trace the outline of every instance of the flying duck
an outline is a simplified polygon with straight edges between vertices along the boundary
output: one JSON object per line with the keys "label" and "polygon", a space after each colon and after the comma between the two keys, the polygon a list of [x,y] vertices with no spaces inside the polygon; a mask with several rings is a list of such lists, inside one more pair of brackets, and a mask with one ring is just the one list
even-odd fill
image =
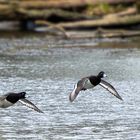
{"label": "flying duck", "polygon": [[26,96],[26,92],[14,93],[10,92],[12,93],[8,93],[6,94],[1,96],[0,99],[0,106],[1,108],[5,108],[9,107],[13,105],[18,101],[24,105],[30,108],[35,110],[36,111],[40,113],[43,113],[41,110],[36,107],[33,103],[26,99],[25,94]]}
{"label": "flying duck", "polygon": [[81,90],[86,90],[94,87],[98,85],[102,86],[104,88],[110,92],[112,94],[118,98],[118,99],[123,100],[121,97],[112,85],[107,82],[101,79],[107,76],[106,75],[102,70],[101,72],[98,72],[100,73],[96,76],[90,75],[92,76],[85,77],[78,81],[78,82],[75,86],[73,91],[70,93],[69,98],[69,99],[72,103],[77,96]]}

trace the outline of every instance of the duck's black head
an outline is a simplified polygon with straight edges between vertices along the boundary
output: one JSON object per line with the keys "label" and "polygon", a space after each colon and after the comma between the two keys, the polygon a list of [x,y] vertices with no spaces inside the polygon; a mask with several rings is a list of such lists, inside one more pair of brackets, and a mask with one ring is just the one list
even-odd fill
{"label": "duck's black head", "polygon": [[99,72],[98,76],[99,78],[103,78],[107,76],[106,75],[105,72],[101,71],[102,72]]}
{"label": "duck's black head", "polygon": [[24,98],[25,98],[26,92],[20,92],[19,94],[18,92],[19,98],[19,99]]}
{"label": "duck's black head", "polygon": [[15,103],[20,99],[26,98],[25,97],[26,92],[21,92],[19,93],[9,93],[7,97],[6,96],[7,101],[12,102],[10,103]]}

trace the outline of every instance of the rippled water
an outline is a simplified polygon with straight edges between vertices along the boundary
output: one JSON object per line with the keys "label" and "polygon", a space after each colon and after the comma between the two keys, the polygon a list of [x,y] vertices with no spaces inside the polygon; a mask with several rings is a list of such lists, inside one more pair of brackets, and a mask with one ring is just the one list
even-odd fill
{"label": "rippled water", "polygon": [[[52,140],[91,140],[95,139],[110,140],[133,140],[131,139],[139,140],[140,136],[140,88],[139,84],[140,74],[140,50],[137,48],[132,49],[128,48],[123,49],[117,48],[105,48],[97,49],[90,44],[90,47],[70,47],[71,45],[70,41],[64,42],[59,41],[54,44],[49,45],[44,43],[41,48],[33,44],[32,41],[24,40],[26,45],[23,46],[19,44],[18,40],[13,40],[1,39],[0,70],[0,95],[4,94],[10,91],[16,91],[14,92],[27,91],[27,98],[37,105],[45,114],[40,114],[29,109],[23,106],[19,103],[16,104],[12,107],[5,109],[0,109],[0,140],[17,140],[30,139],[43,140],[47,139]],[[108,76],[105,80],[111,83],[114,85],[124,100],[123,102],[114,97],[101,87],[97,86],[96,88],[82,92],[73,103],[69,102],[68,97],[69,93],[73,90],[74,84],[82,77],[97,73],[102,70],[104,70]],[[99,42],[93,42],[93,46]],[[123,42],[126,46],[129,42]],[[118,43],[122,46],[122,42]],[[59,48],[55,47],[59,44]]]}

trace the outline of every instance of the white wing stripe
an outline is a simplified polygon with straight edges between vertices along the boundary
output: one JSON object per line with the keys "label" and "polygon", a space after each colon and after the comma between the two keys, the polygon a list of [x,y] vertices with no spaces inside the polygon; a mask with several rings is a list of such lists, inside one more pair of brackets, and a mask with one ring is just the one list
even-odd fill
{"label": "white wing stripe", "polygon": [[36,111],[40,113],[43,113],[41,110],[36,107],[33,103],[26,99],[20,99],[19,102],[28,107],[35,110]]}
{"label": "white wing stripe", "polygon": [[107,89],[110,93],[117,97],[118,99],[123,100],[121,97],[112,85],[107,82],[103,80],[101,80],[100,84],[103,88]]}
{"label": "white wing stripe", "polygon": [[74,89],[71,93],[70,92],[69,99],[71,102],[74,101],[75,97],[76,99],[77,94],[75,92],[77,88],[77,84],[76,84]]}

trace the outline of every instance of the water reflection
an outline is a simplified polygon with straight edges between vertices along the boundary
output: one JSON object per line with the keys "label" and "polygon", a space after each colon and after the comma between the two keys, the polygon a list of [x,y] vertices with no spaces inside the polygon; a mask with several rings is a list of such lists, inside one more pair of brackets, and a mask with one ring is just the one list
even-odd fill
{"label": "water reflection", "polygon": [[[56,140],[60,139],[64,140],[69,139],[76,140],[89,139],[101,139],[105,140],[110,139],[114,140],[119,139],[119,140],[130,139],[139,139],[140,133],[140,119],[139,115],[140,109],[139,105],[140,103],[139,93],[140,89],[139,85],[140,69],[140,53],[139,49],[99,49],[88,47],[90,48],[60,48],[50,47],[42,50],[38,48],[26,49],[24,48],[18,49],[7,52],[0,56],[0,81],[1,95],[10,91],[27,91],[27,97],[46,113],[44,114],[40,114],[29,109],[21,105],[20,103],[8,109],[1,109],[0,118],[0,140],[23,139],[36,139],[40,140],[45,139],[51,139]],[[83,92],[77,98],[74,103],[69,103],[68,96],[77,80],[82,77],[92,74],[96,74],[103,69],[108,76],[107,78],[116,88],[124,100],[124,102],[120,101],[99,86],[94,89]]]}

